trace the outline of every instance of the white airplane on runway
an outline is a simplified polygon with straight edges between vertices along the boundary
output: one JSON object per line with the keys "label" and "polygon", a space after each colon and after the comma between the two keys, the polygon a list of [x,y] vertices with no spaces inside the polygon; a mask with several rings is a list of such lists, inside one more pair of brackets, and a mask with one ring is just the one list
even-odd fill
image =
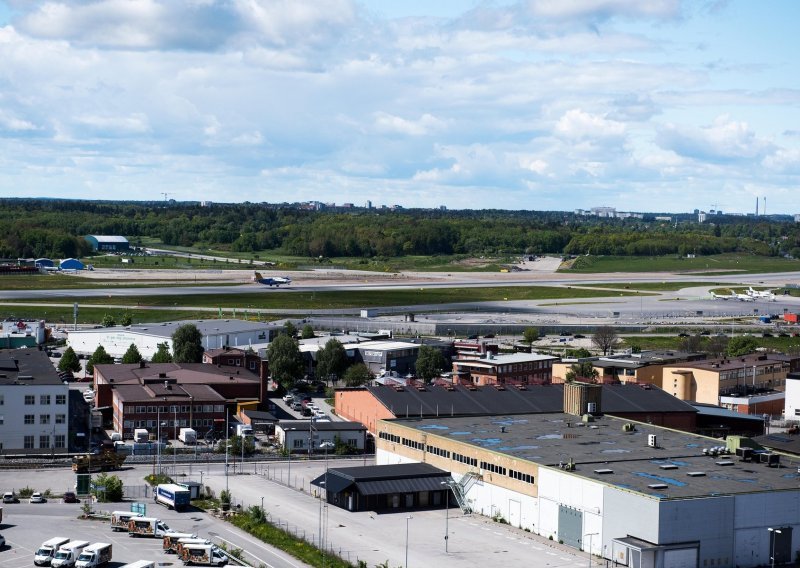
{"label": "white airplane on runway", "polygon": [[749,287],[745,294],[755,299],[764,299],[770,301],[775,301],[775,295],[770,291],[757,291],[750,287]]}

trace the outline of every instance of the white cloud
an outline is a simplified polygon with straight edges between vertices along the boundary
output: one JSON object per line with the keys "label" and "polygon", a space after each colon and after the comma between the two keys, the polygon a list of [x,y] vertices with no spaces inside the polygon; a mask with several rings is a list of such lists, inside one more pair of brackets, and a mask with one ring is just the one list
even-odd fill
{"label": "white cloud", "polygon": [[580,109],[571,109],[564,114],[558,121],[555,126],[555,131],[558,135],[571,140],[577,140],[611,138],[619,138],[625,135],[625,127],[622,123],[607,119],[604,117],[587,113]]}
{"label": "white cloud", "polygon": [[383,112],[375,113],[374,125],[377,131],[381,132],[402,134],[410,136],[423,136],[442,129],[445,125],[442,121],[431,115],[426,113],[417,120],[412,120],[406,119]]}
{"label": "white cloud", "polygon": [[673,124],[666,124],[660,130],[657,138],[659,145],[680,155],[699,160],[717,162],[760,159],[773,149],[773,144],[766,140],[759,138],[746,122],[732,120],[730,116],[723,115],[716,118],[711,125],[696,127],[684,127]]}

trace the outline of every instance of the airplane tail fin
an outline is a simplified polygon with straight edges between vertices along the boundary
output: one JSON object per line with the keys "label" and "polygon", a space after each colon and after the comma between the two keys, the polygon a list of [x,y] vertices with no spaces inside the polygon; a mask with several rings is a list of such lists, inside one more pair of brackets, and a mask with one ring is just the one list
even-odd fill
{"label": "airplane tail fin", "polygon": [[256,271],[254,273],[254,279],[259,280],[260,280],[263,278],[260,272]]}

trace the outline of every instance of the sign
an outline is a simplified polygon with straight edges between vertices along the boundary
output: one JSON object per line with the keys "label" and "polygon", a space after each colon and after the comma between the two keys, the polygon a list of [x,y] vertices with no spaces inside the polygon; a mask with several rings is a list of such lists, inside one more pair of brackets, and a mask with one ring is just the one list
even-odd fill
{"label": "sign", "polygon": [[131,512],[135,513],[139,513],[143,516],[146,516],[146,504],[144,503],[140,503],[136,502],[131,504]]}
{"label": "sign", "polygon": [[76,301],[73,305],[73,316],[76,320],[78,317],[78,304]]}

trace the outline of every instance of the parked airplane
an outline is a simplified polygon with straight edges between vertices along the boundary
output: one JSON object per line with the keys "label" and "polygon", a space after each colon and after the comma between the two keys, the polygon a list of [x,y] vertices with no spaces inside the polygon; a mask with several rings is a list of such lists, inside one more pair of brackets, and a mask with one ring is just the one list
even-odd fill
{"label": "parked airplane", "polygon": [[749,287],[746,294],[754,298],[759,299],[765,299],[771,301],[775,301],[775,295],[770,291],[757,291]]}
{"label": "parked airplane", "polygon": [[259,271],[254,273],[253,281],[256,283],[266,285],[271,287],[273,286],[278,287],[283,284],[289,284],[293,281],[288,277],[264,277]]}
{"label": "parked airplane", "polygon": [[717,294],[711,291],[711,296],[715,299],[730,300],[734,300],[748,302],[752,302],[757,299],[747,294],[739,294],[733,291],[731,291],[729,295]]}

